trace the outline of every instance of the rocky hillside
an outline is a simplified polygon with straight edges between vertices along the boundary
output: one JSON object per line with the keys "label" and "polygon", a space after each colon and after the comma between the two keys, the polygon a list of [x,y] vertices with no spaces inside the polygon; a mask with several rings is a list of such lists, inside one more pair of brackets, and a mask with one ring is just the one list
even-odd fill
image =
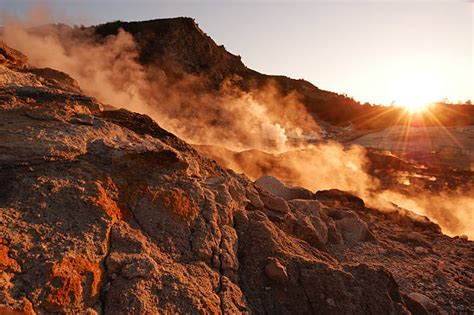
{"label": "rocky hillside", "polygon": [[169,77],[180,77],[184,74],[195,74],[207,79],[210,88],[217,88],[226,80],[232,80],[244,90],[262,87],[270,81],[275,82],[279,88],[286,94],[296,91],[308,109],[311,113],[332,123],[347,123],[350,119],[351,113],[360,109],[360,104],[345,96],[322,90],[307,81],[291,79],[285,76],[265,75],[248,68],[242,63],[241,58],[228,52],[223,45],[217,45],[214,40],[202,31],[193,18],[178,18],[162,19],[139,22],[124,22],[120,21],[99,25],[86,30],[96,35],[98,41],[103,41],[108,35],[115,35],[122,29],[131,34],[139,46],[139,60],[142,65],[149,66],[157,66],[165,71]]}
{"label": "rocky hillside", "polygon": [[92,314],[220,313],[412,314],[474,312],[474,258],[472,241],[444,236],[437,225],[403,210],[386,213],[366,207],[361,199],[337,190],[312,192],[299,188],[285,186],[272,177],[264,177],[254,183],[199,155],[193,148],[163,129],[149,117],[123,110],[106,111],[97,100],[85,95],[68,75],[51,69],[31,69],[21,54],[2,45],[0,54],[0,314],[46,314],[69,313]]}
{"label": "rocky hillside", "polygon": [[[376,129],[394,125],[402,125],[411,124],[411,117],[403,117],[404,111],[398,108],[388,108],[384,106],[378,106],[364,105],[347,96],[328,91],[322,90],[307,81],[291,79],[285,76],[265,75],[248,68],[242,63],[240,56],[236,56],[228,52],[223,45],[219,46],[204,32],[192,18],[178,18],[162,19],[139,22],[125,22],[119,21],[88,28],[87,32],[97,35],[97,41],[103,41],[108,35],[115,35],[122,29],[131,34],[139,46],[139,60],[142,65],[149,66],[157,66],[170,77],[180,77],[184,74],[192,74],[207,78],[210,88],[218,88],[223,81],[232,80],[238,83],[243,90],[262,87],[269,81],[274,82],[284,94],[297,93],[307,109],[316,119],[320,119],[334,125],[343,125],[351,123],[362,129]],[[445,104],[439,104],[433,111],[438,120],[433,120],[429,115],[420,120],[423,124],[436,126],[440,123],[446,126],[465,126],[474,124],[474,107],[465,105],[449,106]]]}
{"label": "rocky hillside", "polygon": [[241,61],[240,57],[233,55],[225,50],[224,46],[219,46],[207,35],[200,28],[192,18],[173,18],[138,22],[114,22],[101,25],[92,28],[95,34],[99,36],[99,40],[111,35],[116,35],[121,28],[132,35],[139,46],[139,62],[144,65],[159,65],[169,74],[180,75],[182,72],[207,76],[211,85],[218,87],[223,80],[234,75],[247,76],[259,76],[260,74],[247,68]]}

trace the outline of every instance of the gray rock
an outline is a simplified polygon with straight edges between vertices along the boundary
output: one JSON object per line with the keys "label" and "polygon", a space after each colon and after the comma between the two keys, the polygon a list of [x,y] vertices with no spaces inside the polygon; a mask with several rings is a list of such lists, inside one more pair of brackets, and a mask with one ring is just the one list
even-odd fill
{"label": "gray rock", "polygon": [[367,224],[359,218],[355,212],[351,211],[346,211],[343,218],[335,221],[337,229],[340,231],[345,241],[357,242],[366,240],[367,236],[369,233]]}

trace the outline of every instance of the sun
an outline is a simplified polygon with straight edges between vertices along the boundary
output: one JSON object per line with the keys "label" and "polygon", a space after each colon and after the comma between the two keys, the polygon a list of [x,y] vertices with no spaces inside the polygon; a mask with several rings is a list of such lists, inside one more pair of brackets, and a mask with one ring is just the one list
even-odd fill
{"label": "sun", "polygon": [[424,102],[420,103],[410,103],[397,105],[402,108],[406,111],[411,114],[419,113],[423,112],[427,110],[430,104],[429,102],[427,103]]}
{"label": "sun", "polygon": [[437,65],[427,61],[426,58],[414,57],[412,58],[403,58],[396,61],[391,67],[386,69],[386,76],[380,81],[384,83],[379,85],[380,91],[384,91],[386,95],[394,105],[402,108],[411,113],[420,113],[426,111],[430,105],[441,100],[446,91],[446,83],[442,72]]}
{"label": "sun", "polygon": [[419,82],[405,82],[398,85],[398,96],[396,96],[395,105],[401,107],[410,113],[419,113],[425,111],[431,103],[435,102],[437,97],[431,87]]}

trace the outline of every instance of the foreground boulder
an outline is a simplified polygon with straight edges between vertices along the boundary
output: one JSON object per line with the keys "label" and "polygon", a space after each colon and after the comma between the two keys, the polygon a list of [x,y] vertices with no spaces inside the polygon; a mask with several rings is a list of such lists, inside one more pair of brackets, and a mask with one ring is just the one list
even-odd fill
{"label": "foreground boulder", "polygon": [[[0,81],[0,254],[0,313],[52,314],[63,313],[145,314],[164,313],[240,313],[409,314],[406,293],[423,292],[443,310],[472,311],[472,244],[466,240],[452,239],[418,225],[415,230],[434,246],[421,263],[411,248],[416,244],[400,242],[395,236],[407,233],[406,226],[375,210],[368,209],[358,200],[343,194],[317,195],[298,195],[297,199],[281,197],[199,155],[193,148],[163,129],[149,117],[124,110],[104,111],[101,103],[82,94],[76,85],[66,77],[42,71],[0,66],[5,74]],[[456,273],[456,278],[435,282],[430,278],[440,258],[450,263],[439,276]],[[458,251],[465,261],[451,264]],[[414,269],[426,276],[414,279]],[[448,302],[455,301],[456,310]],[[338,198],[345,202],[333,202]]]}

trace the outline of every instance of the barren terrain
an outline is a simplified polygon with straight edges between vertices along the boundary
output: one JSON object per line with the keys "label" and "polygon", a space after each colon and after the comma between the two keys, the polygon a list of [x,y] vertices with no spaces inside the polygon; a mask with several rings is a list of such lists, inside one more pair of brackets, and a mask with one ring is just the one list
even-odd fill
{"label": "barren terrain", "polygon": [[[196,102],[199,106],[187,106],[166,95],[149,94],[154,101],[170,99],[170,108],[154,102],[153,117],[125,109],[116,109],[122,105],[103,101],[84,91],[80,81],[61,71],[32,65],[24,54],[0,43],[0,314],[145,314],[168,313],[269,314],[445,314],[474,312],[474,244],[466,235],[450,237],[441,229],[466,230],[465,222],[453,215],[442,221],[444,212],[429,212],[431,219],[389,202],[389,207],[379,207],[373,193],[399,193],[406,201],[410,187],[417,197],[425,192],[457,191],[473,180],[473,172],[421,165],[376,150],[350,149],[336,143],[303,149],[295,162],[292,150],[279,155],[262,150],[275,147],[269,136],[295,125],[283,125],[276,107],[261,105],[265,97],[238,93],[240,102],[228,96],[211,97],[208,109],[223,100],[234,101],[232,108],[219,107],[218,116],[211,116],[199,130],[198,109],[204,103],[198,94],[185,94],[189,103]],[[125,25],[139,40],[141,52],[154,51],[146,36],[161,34],[180,47],[185,36],[200,34],[193,22],[178,20]],[[219,55],[207,58],[185,49],[174,55],[172,45],[160,52],[175,58],[176,63],[187,61],[185,71],[207,71],[211,84],[240,62],[236,56]],[[227,116],[228,126],[216,120],[242,105],[252,105],[265,115],[253,116],[249,122],[261,129],[247,129],[257,140],[244,137]],[[226,149],[218,150],[214,144],[221,131],[235,136],[240,146],[259,145],[259,150],[236,152]],[[142,95],[125,89],[131,78],[123,78],[118,89],[106,75],[94,78],[114,91],[124,91],[121,100],[137,101]],[[191,130],[198,130],[201,136],[210,127],[215,131],[207,146],[192,146],[184,141],[192,138]],[[122,26],[119,22],[97,28],[97,34],[107,35]],[[293,96],[282,93],[291,109],[306,113]],[[214,44],[208,37],[198,50],[216,52]],[[122,74],[136,66],[135,62],[125,65],[111,59],[111,64],[123,66]],[[104,41],[123,40],[131,48],[128,35],[122,34]],[[287,121],[317,123],[304,117],[289,117]],[[296,80],[280,79],[290,85],[297,84],[316,89]],[[142,54],[140,61],[145,64],[157,56]],[[303,163],[309,157],[316,158],[319,163]],[[179,109],[189,109],[180,121]],[[304,172],[308,174],[303,185],[298,185]],[[410,186],[399,178],[410,176]],[[162,128],[160,118],[173,129]],[[182,139],[169,131],[176,131],[187,138]],[[459,193],[448,198],[467,197]],[[280,91],[268,99],[278,99]],[[443,222],[442,228],[432,220]],[[118,54],[125,59],[126,51]]]}

